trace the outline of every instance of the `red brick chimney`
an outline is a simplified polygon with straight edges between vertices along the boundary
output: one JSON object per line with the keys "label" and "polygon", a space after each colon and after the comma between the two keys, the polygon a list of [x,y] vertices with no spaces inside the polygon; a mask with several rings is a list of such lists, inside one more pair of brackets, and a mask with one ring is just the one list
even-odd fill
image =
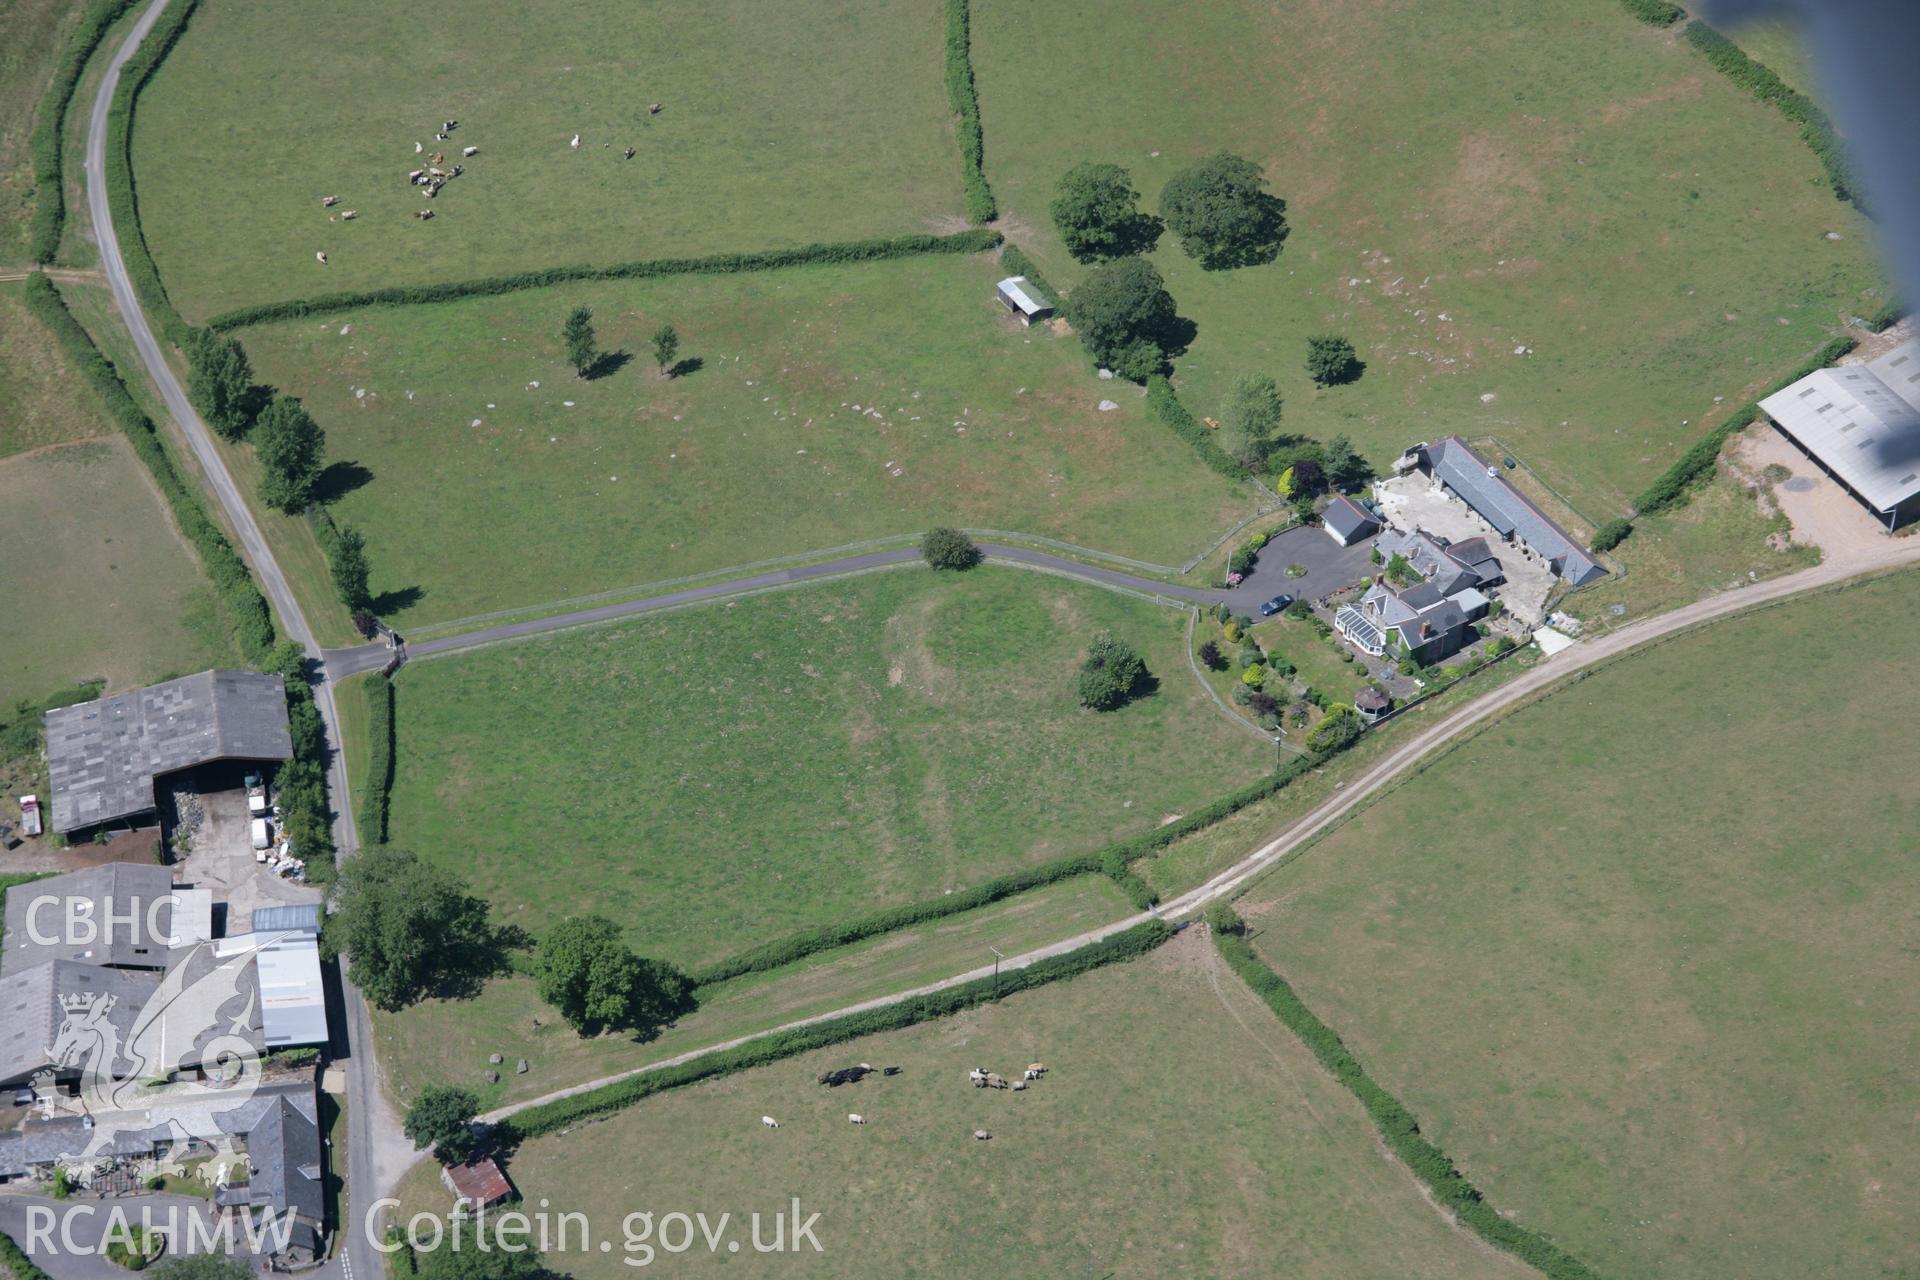
{"label": "red brick chimney", "polygon": [[1432,628],[1429,622],[1422,620],[1420,626],[1420,635],[1423,640],[1430,638],[1432,635]]}

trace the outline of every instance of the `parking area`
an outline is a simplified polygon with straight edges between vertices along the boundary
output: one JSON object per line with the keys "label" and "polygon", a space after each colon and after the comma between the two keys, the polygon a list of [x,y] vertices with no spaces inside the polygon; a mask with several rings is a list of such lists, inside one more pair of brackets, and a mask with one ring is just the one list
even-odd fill
{"label": "parking area", "polygon": [[[1371,539],[1344,548],[1320,527],[1296,526],[1277,535],[1261,550],[1251,575],[1228,593],[1228,603],[1235,612],[1254,616],[1260,603],[1283,593],[1313,602],[1369,575]],[[1305,569],[1304,575],[1288,577],[1287,568],[1297,565]]]}
{"label": "parking area", "polygon": [[322,895],[318,889],[279,876],[268,866],[256,861],[250,837],[251,818],[244,786],[183,793],[178,801],[183,818],[197,806],[198,813],[187,840],[188,855],[176,865],[176,878],[195,887],[211,889],[216,900],[226,900],[228,913],[226,930],[229,934],[250,929],[251,912],[260,907],[316,902]]}
{"label": "parking area", "polygon": [[1516,618],[1529,627],[1538,627],[1544,620],[1545,604],[1558,579],[1545,559],[1519,543],[1509,543],[1468,505],[1442,490],[1431,478],[1417,472],[1375,482],[1376,504],[1382,516],[1396,529],[1408,531],[1418,528],[1456,542],[1485,536],[1500,561],[1508,582],[1495,593]]}

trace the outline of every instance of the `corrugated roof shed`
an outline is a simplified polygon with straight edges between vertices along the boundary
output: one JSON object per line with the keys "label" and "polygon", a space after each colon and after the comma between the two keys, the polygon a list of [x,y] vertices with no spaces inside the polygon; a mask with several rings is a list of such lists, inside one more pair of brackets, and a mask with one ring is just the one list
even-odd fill
{"label": "corrugated roof shed", "polygon": [[1920,338],[1902,344],[1868,364],[1818,370],[1760,402],[1768,416],[1877,510],[1888,511],[1920,492]]}
{"label": "corrugated roof shed", "polygon": [[1038,290],[1032,287],[1023,275],[1004,279],[998,283],[998,290],[1005,299],[1025,315],[1031,317],[1052,310],[1052,304],[1040,296]]}
{"label": "corrugated roof shed", "polygon": [[320,931],[323,911],[318,902],[257,908],[251,914],[251,928],[255,933],[282,932],[298,930]]}
{"label": "corrugated roof shed", "polygon": [[280,933],[263,933],[251,935],[259,940],[255,961],[259,982],[261,1027],[267,1049],[325,1044],[329,1038],[316,932],[297,930]]}
{"label": "corrugated roof shed", "polygon": [[46,722],[53,830],[65,832],[153,810],[153,778],[216,760],[287,760],[292,754],[283,679],[278,675],[235,671],[211,671],[48,712]]}
{"label": "corrugated roof shed", "polygon": [[494,1160],[483,1156],[463,1164],[443,1166],[442,1179],[458,1200],[477,1210],[497,1204],[512,1196],[512,1187]]}

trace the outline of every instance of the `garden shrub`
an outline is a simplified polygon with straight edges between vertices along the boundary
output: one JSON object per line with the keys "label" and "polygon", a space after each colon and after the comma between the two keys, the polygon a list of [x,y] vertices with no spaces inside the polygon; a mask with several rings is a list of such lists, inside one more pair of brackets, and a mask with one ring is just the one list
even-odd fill
{"label": "garden shrub", "polygon": [[1354,707],[1347,704],[1337,703],[1325,707],[1325,717],[1307,736],[1307,744],[1312,750],[1331,754],[1346,748],[1359,738],[1365,729],[1365,724]]}
{"label": "garden shrub", "polygon": [[611,1114],[657,1093],[734,1073],[863,1036],[905,1028],[930,1019],[948,1016],[1023,990],[1029,990],[1110,964],[1144,955],[1172,936],[1173,927],[1154,919],[1068,953],[982,979],[911,998],[898,1003],[759,1037],[737,1047],[703,1055],[690,1061],[645,1072],[572,1096],[531,1107],[503,1122],[501,1136],[507,1145]]}
{"label": "garden shrub", "polygon": [[1613,549],[1631,533],[1633,527],[1630,521],[1624,518],[1616,518],[1601,525],[1594,533],[1589,543],[1591,551],[1604,552]]}
{"label": "garden shrub", "polygon": [[55,259],[63,231],[66,211],[63,173],[64,129],[73,96],[86,65],[114,22],[133,5],[133,0],[95,0],[87,8],[66,47],[35,118],[30,144],[34,173],[34,207],[29,228],[28,253],[32,262],[45,265]]}
{"label": "garden shrub", "polygon": [[1835,197],[1864,208],[1862,196],[1853,178],[1849,159],[1828,115],[1806,95],[1791,88],[1770,69],[1750,59],[1737,45],[1703,22],[1694,19],[1684,29],[1687,39],[1716,69],[1760,100],[1774,106],[1801,128],[1801,135],[1822,165]]}
{"label": "garden shrub", "polygon": [[1869,315],[1862,318],[1863,325],[1872,332],[1877,333],[1883,332],[1905,316],[1907,310],[1898,300],[1889,299]]}
{"label": "garden shrub", "polygon": [[1636,513],[1645,514],[1684,504],[1689,489],[1697,481],[1711,473],[1725,440],[1761,416],[1759,401],[1821,368],[1829,366],[1857,345],[1851,337],[1839,337],[1829,341],[1812,357],[1747,404],[1736,410],[1693,446],[1655,480],[1635,501]]}
{"label": "garden shrub", "polygon": [[933,527],[923,535],[921,549],[923,557],[931,567],[941,570],[963,571],[977,566],[982,558],[981,550],[963,531],[949,527]]}
{"label": "garden shrub", "polygon": [[131,397],[113,365],[99,351],[67,307],[56,286],[45,274],[35,274],[24,284],[24,296],[29,309],[50,329],[72,366],[93,387],[155,481],[185,538],[193,544],[219,597],[238,647],[249,662],[263,666],[271,656],[275,635],[269,608],[242,559],[207,513],[195,489],[183,477],[165,440]]}
{"label": "garden shrub", "polygon": [[970,58],[970,0],[945,0],[945,76],[950,108],[958,116],[957,129],[963,167],[963,184],[969,220],[979,224],[991,221],[997,216],[997,206],[984,174],[984,143],[974,76]]}
{"label": "garden shrub", "polygon": [[1671,26],[1685,16],[1685,10],[1668,0],[1622,0],[1623,7],[1634,17],[1645,23],[1662,27]]}
{"label": "garden shrub", "polygon": [[1240,934],[1244,929],[1244,922],[1232,906],[1224,901],[1215,901],[1208,906],[1203,914],[1203,918],[1211,931],[1216,934]]}
{"label": "garden shrub", "polygon": [[1237,932],[1215,929],[1214,945],[1228,965],[1305,1045],[1330,1075],[1357,1098],[1394,1154],[1429,1188],[1437,1202],[1488,1243],[1508,1252],[1541,1271],[1550,1280],[1599,1280],[1596,1272],[1545,1237],[1503,1216],[1456,1167],[1449,1156],[1422,1134],[1417,1120],[1404,1104],[1374,1081],[1335,1031],[1308,1009],[1285,979],[1266,964]]}
{"label": "garden shrub", "polygon": [[1267,673],[1265,665],[1257,661],[1247,666],[1241,677],[1244,684],[1253,689],[1258,689],[1264,684]]}
{"label": "garden shrub", "polygon": [[657,259],[602,266],[580,265],[552,267],[500,276],[330,294],[240,308],[211,317],[207,327],[222,331],[265,322],[320,315],[372,306],[410,305],[498,295],[577,281],[656,278],[683,275],[744,273],[807,265],[830,265],[903,258],[928,254],[985,252],[1001,245],[1001,233],[988,229],[975,229],[947,235],[920,234],[846,242],[813,244],[784,249],[680,259]]}
{"label": "garden shrub", "polygon": [[11,1274],[14,1280],[50,1280],[46,1273],[25,1253],[11,1236],[4,1232],[0,1232],[0,1267]]}
{"label": "garden shrub", "polygon": [[1170,381],[1162,374],[1154,374],[1146,380],[1146,402],[1149,413],[1194,448],[1206,465],[1216,472],[1231,479],[1249,480],[1253,475],[1244,465],[1227,455],[1213,438],[1211,431],[1191,415],[1179,401]]}

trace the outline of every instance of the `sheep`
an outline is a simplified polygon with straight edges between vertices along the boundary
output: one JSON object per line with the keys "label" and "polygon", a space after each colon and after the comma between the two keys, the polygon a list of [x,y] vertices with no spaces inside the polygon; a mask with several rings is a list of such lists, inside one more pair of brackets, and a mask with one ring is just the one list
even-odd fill
{"label": "sheep", "polygon": [[315,256],[317,261],[322,265],[328,264],[328,255],[323,251],[318,251]]}
{"label": "sheep", "polygon": [[464,157],[471,157],[478,153],[480,147],[476,146],[468,146],[464,148],[462,153]]}
{"label": "sheep", "polygon": [[333,195],[329,195],[322,198],[323,208],[330,208],[338,203],[338,197]]}
{"label": "sheep", "polygon": [[576,150],[580,147],[580,135],[576,133],[572,138],[569,145],[571,149]]}
{"label": "sheep", "polygon": [[856,1113],[848,1113],[848,1119],[851,1124],[863,1126],[866,1122],[864,1116]]}
{"label": "sheep", "polygon": [[770,1116],[763,1115],[760,1120],[764,1126],[770,1129],[779,1129],[779,1122]]}

